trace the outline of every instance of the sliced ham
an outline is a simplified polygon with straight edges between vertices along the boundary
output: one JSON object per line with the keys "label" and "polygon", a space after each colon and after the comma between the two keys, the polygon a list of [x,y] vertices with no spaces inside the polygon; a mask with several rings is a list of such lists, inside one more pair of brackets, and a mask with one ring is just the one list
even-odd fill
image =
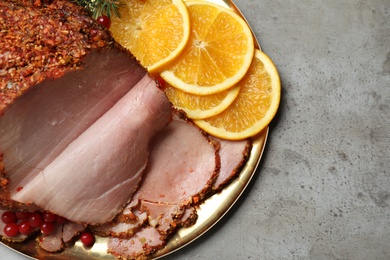
{"label": "sliced ham", "polygon": [[141,210],[147,212],[148,217],[150,226],[156,227],[160,234],[164,235],[168,235],[173,232],[173,230],[177,229],[179,220],[180,220],[184,213],[184,210],[179,207],[178,205],[174,205],[162,203],[156,203],[145,201],[141,201]]}
{"label": "sliced ham", "polygon": [[154,137],[151,143],[150,161],[139,189],[125,210],[126,212],[138,210],[147,213],[148,221],[145,227],[129,238],[109,238],[108,246],[109,252],[116,256],[127,258],[143,257],[163,247],[172,233],[180,227],[189,226],[195,223],[197,215],[194,205],[200,203],[202,198],[207,195],[218,175],[220,165],[219,150],[219,143],[209,139],[205,134],[192,124],[182,120],[174,120]]}
{"label": "sliced ham", "polygon": [[39,237],[37,239],[38,242],[40,247],[46,251],[53,253],[61,251],[64,247],[63,234],[63,225],[55,225],[54,228],[53,232],[47,235],[43,234]]}
{"label": "sliced ham", "polygon": [[141,212],[137,210],[133,210],[131,215],[131,219],[124,217],[121,213],[117,218],[119,219],[116,221],[110,222],[102,225],[96,226],[93,229],[96,234],[104,237],[108,236],[122,238],[127,238],[131,237],[143,227],[143,225],[147,223],[148,217],[146,212]]}
{"label": "sliced ham", "polygon": [[78,235],[87,228],[84,225],[72,222],[67,222],[63,224],[62,240],[66,243],[70,242],[71,241]]}
{"label": "sliced ham", "polygon": [[250,150],[252,146],[252,143],[250,139],[239,141],[230,141],[212,137],[220,143],[220,148],[221,166],[220,171],[218,177],[213,185],[213,190],[220,190],[223,188],[240,173],[240,171],[245,164],[250,154]]}
{"label": "sliced ham", "polygon": [[127,239],[115,238],[109,238],[107,243],[108,249],[107,251],[113,255],[119,258],[126,259],[144,259],[145,255],[151,254],[164,247],[167,241],[160,239],[160,233],[155,228],[151,227],[146,227],[138,232],[136,235],[131,238]]}
{"label": "sliced ham", "polygon": [[186,208],[183,215],[182,216],[179,221],[179,225],[180,227],[184,227],[186,228],[191,226],[195,224],[198,218],[198,216],[196,208],[193,205],[192,207]]}
{"label": "sliced ham", "polygon": [[67,243],[71,242],[73,238],[80,234],[81,232],[85,230],[85,226],[83,225],[71,222],[67,222],[62,224],[56,223],[54,225],[54,231],[49,234],[41,234],[37,239],[40,247],[46,251],[53,253],[62,251],[65,247]]}
{"label": "sliced ham", "polygon": [[[106,113],[71,143],[48,166],[43,169],[21,189],[11,194],[11,198],[16,201],[26,203],[32,203],[75,222],[80,222],[92,224],[103,223],[112,220],[133,194],[141,178],[142,173],[148,161],[148,145],[151,138],[171,120],[171,105],[162,91],[156,87],[156,82],[146,75],[139,83],[121,99]],[[13,182],[13,177],[10,173],[10,181]]]}
{"label": "sliced ham", "polygon": [[153,140],[151,145],[150,162],[143,180],[142,185],[136,195],[138,199],[157,203],[174,204],[181,206],[191,204],[194,198],[198,199],[204,196],[210,189],[218,175],[220,164],[220,160],[217,147],[197,128],[186,122],[178,120],[173,120],[170,124],[161,131]]}

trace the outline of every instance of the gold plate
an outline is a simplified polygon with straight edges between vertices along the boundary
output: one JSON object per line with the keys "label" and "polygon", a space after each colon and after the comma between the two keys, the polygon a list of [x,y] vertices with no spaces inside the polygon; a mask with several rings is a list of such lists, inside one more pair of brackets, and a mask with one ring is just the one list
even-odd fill
{"label": "gold plate", "polygon": [[[209,198],[197,208],[198,218],[197,222],[192,226],[188,228],[181,228],[175,233],[167,243],[166,247],[149,257],[152,259],[158,259],[178,250],[198,238],[216,224],[230,209],[242,194],[254,175],[263,153],[269,130],[268,127],[259,134],[253,138],[253,144],[249,158],[238,177],[220,192],[214,195]],[[9,243],[3,242],[4,245],[32,259],[58,260],[79,259],[101,260],[116,259],[115,257],[107,253],[107,238],[102,238],[98,237],[92,248],[85,249],[79,240],[72,246],[67,248],[61,253],[52,254],[40,249],[37,245],[35,240],[31,239],[23,243]],[[232,10],[245,19],[245,18],[234,3],[230,0],[201,0],[214,3],[223,6]],[[254,35],[255,42],[255,46],[260,49],[259,43]]]}

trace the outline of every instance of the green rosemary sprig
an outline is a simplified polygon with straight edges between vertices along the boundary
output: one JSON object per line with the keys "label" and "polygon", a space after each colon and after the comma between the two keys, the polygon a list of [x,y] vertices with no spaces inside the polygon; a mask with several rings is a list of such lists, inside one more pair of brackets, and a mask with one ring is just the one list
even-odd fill
{"label": "green rosemary sprig", "polygon": [[96,19],[98,17],[102,15],[106,15],[106,16],[110,17],[113,15],[120,17],[120,13],[118,9],[124,3],[120,0],[74,0],[76,3],[84,7],[91,13],[92,17]]}

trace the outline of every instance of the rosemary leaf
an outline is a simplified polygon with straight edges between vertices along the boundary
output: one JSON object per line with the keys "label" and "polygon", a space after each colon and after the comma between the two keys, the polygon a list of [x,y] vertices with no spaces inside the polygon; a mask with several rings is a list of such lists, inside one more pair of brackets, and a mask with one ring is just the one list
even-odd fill
{"label": "rosemary leaf", "polygon": [[106,15],[106,16],[110,17],[113,15],[120,17],[119,7],[123,5],[123,4],[122,0],[72,0],[76,3],[86,8],[93,18],[94,16],[95,20],[96,18],[102,15]]}

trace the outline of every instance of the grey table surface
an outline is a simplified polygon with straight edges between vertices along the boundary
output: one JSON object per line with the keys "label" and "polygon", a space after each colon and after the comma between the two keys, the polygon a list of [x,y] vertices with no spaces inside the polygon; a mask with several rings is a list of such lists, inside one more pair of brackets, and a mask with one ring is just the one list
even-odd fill
{"label": "grey table surface", "polygon": [[[279,70],[282,82],[282,97],[279,112],[270,127],[270,133],[264,154],[254,178],[241,198],[220,222],[198,240],[170,255],[165,259],[390,259],[390,0],[325,0],[319,1],[295,0],[235,0],[237,4],[248,20],[264,51],[273,59]],[[0,245],[0,259],[27,259]]]}

